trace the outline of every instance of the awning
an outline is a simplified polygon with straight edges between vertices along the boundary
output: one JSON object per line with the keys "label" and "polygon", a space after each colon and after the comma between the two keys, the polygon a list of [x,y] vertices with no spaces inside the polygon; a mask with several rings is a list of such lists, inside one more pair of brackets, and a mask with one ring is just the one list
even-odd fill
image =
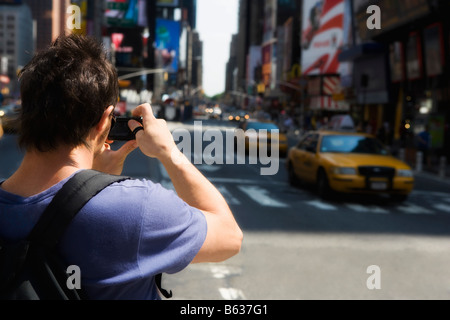
{"label": "awning", "polygon": [[310,110],[314,110],[335,111],[341,111],[345,112],[350,111],[350,106],[347,102],[343,101],[336,101],[330,96],[319,96],[315,97],[311,97],[309,106]]}

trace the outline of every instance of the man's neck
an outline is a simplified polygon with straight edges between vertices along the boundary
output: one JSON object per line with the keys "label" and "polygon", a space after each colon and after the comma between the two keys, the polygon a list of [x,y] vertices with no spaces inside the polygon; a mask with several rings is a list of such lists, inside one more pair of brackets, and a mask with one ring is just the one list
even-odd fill
{"label": "man's neck", "polygon": [[60,148],[56,151],[42,153],[37,151],[27,151],[21,165],[15,173],[1,185],[2,189],[11,193],[24,197],[29,197],[40,193],[48,189],[63,180],[69,177],[77,171],[83,169],[92,169],[93,154],[86,147],[82,146],[74,149]]}

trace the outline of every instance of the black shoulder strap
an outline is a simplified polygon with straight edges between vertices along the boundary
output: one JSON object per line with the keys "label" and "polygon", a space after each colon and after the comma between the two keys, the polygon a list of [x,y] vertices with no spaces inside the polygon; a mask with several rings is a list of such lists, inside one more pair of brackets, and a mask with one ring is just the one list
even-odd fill
{"label": "black shoulder strap", "polygon": [[36,225],[31,232],[28,238],[29,241],[36,241],[44,245],[49,248],[55,248],[66,229],[75,216],[88,201],[102,190],[113,183],[129,179],[128,177],[117,176],[109,175],[92,170],[84,170],[79,172],[66,182],[61,189],[55,196],[52,201],[44,212]]}

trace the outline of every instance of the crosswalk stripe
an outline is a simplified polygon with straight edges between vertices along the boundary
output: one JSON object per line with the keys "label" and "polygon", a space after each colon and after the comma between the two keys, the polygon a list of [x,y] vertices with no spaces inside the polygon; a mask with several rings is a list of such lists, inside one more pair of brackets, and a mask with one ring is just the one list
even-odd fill
{"label": "crosswalk stripe", "polygon": [[238,188],[259,204],[263,206],[281,208],[285,208],[289,207],[288,205],[270,197],[269,195],[269,191],[265,189],[258,186],[239,186]]}
{"label": "crosswalk stripe", "polygon": [[437,204],[432,206],[434,207],[434,208],[439,210],[442,211],[449,213],[450,213],[450,205],[444,204]]}
{"label": "crosswalk stripe", "polygon": [[389,212],[388,211],[381,208],[380,207],[371,205],[372,206],[362,206],[364,205],[346,203],[345,206],[349,208],[354,211],[366,213],[381,214],[389,214]]}
{"label": "crosswalk stripe", "polygon": [[224,300],[246,300],[246,299],[242,291],[242,290],[237,289],[233,288],[219,288],[219,291]]}
{"label": "crosswalk stripe", "polygon": [[334,206],[320,201],[315,200],[317,201],[310,201],[306,202],[308,205],[313,206],[319,209],[330,211],[336,210],[338,209]]}
{"label": "crosswalk stripe", "polygon": [[222,185],[218,185],[220,186],[215,186],[225,199],[228,204],[231,205],[240,205],[241,203],[237,198],[233,196],[229,190],[224,186]]}
{"label": "crosswalk stripe", "polygon": [[404,204],[406,205],[398,206],[397,209],[407,214],[433,214],[433,211],[427,209],[413,204]]}
{"label": "crosswalk stripe", "polygon": [[[245,186],[238,186],[238,189],[244,193],[257,203],[262,206],[278,208],[287,208],[291,206],[269,196],[272,192],[267,189],[254,185],[248,185],[246,184],[256,183],[256,180],[233,178],[210,178],[211,182],[216,183],[236,183],[245,184]],[[406,203],[393,207],[391,211],[396,210],[405,214],[418,215],[432,215],[437,213],[427,208],[410,203]],[[389,211],[378,206],[370,205],[364,205],[349,203],[344,203],[344,206],[353,211],[364,213],[383,214],[389,214]],[[215,186],[226,200],[229,205],[242,205],[241,201],[230,192],[226,186],[220,184]],[[335,211],[339,209],[335,206],[319,200],[307,201],[305,203],[318,209],[326,211]],[[159,163],[162,177],[161,185],[167,189],[171,190],[175,190],[173,185],[164,167]],[[450,202],[450,198],[443,198],[441,203],[432,205],[433,209],[447,213],[450,213]],[[285,185],[287,183],[277,182],[273,184]]]}

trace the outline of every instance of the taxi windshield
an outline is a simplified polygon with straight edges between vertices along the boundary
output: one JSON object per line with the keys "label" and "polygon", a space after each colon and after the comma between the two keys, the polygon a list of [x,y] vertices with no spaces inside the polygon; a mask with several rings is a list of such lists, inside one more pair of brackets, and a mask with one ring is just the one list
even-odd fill
{"label": "taxi windshield", "polygon": [[320,152],[325,153],[349,153],[360,154],[383,155],[387,155],[388,152],[381,142],[373,138],[363,136],[359,136],[345,135],[340,136],[324,136],[322,140],[320,148]]}

